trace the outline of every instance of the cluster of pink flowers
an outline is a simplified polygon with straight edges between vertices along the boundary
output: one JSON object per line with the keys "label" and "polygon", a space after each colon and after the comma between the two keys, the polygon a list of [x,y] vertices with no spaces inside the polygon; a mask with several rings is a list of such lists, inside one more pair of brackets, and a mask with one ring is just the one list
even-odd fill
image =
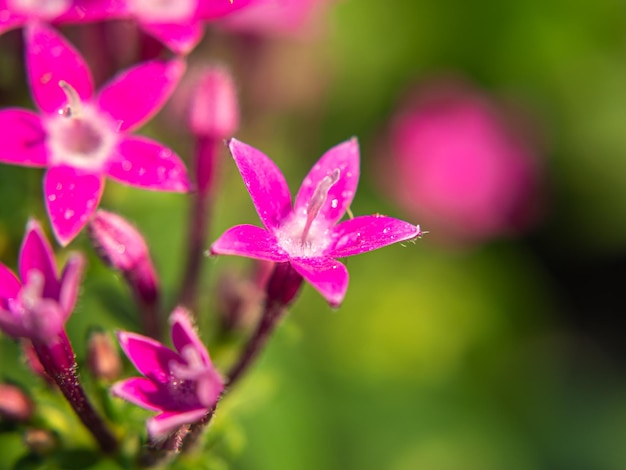
{"label": "cluster of pink flowers", "polygon": [[[232,15],[223,28],[262,28],[281,22],[286,30],[300,23],[313,2],[283,4],[260,0],[192,0],[153,2],[145,0],[0,0],[0,33],[23,27],[25,71],[36,111],[18,108],[0,109],[0,128],[4,129],[0,149],[0,163],[45,168],[43,179],[44,204],[55,240],[65,248],[87,227],[90,240],[103,261],[120,272],[136,298],[144,334],[117,331],[119,346],[143,377],[125,379],[111,386],[111,394],[159,414],[146,422],[153,459],[166,449],[184,449],[211,417],[222,394],[250,364],[305,280],[335,308],[343,302],[348,286],[348,271],[339,259],[419,237],[422,233],[417,225],[378,214],[341,220],[348,211],[356,192],[360,172],[359,147],[354,137],[326,152],[306,176],[293,202],[284,175],[264,153],[233,138],[239,123],[236,94],[228,70],[216,66],[203,71],[195,86],[187,124],[196,144],[190,173],[175,151],[153,139],[133,134],[159,111],[177,87],[186,70],[186,56],[201,40],[204,22]],[[58,275],[53,249],[38,221],[30,220],[19,256],[18,278],[11,269],[0,263],[0,329],[9,337],[26,339],[35,368],[56,384],[105,453],[118,452],[118,437],[91,403],[79,381],[75,356],[64,327],[76,303],[86,259],[79,253],[69,255],[64,270]],[[256,287],[265,300],[261,320],[231,371],[222,375],[217,371],[193,324],[200,262],[205,254],[237,255],[269,262],[270,272]],[[168,319],[174,351],[160,342],[160,282],[146,243],[136,227],[118,215],[99,208],[106,178],[148,190],[190,193],[193,207],[189,224],[188,259],[178,305]],[[57,28],[60,24],[127,20],[166,46],[165,59],[149,59],[117,73],[97,90],[86,60]],[[206,251],[207,210],[214,192],[216,159],[225,139],[264,228],[240,224],[226,231]],[[120,370],[98,365],[116,355],[102,339],[93,341],[93,370]]]}

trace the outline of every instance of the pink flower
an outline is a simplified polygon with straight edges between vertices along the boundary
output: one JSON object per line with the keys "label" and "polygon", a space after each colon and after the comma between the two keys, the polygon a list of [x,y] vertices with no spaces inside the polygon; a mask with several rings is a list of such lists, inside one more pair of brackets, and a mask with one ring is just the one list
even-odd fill
{"label": "pink flower", "polygon": [[407,212],[417,217],[443,237],[456,242],[485,240],[511,232],[527,223],[537,178],[537,166],[527,141],[516,138],[495,105],[486,97],[464,85],[452,84],[439,84],[422,89],[417,101],[411,103],[399,112],[392,124],[390,139],[394,163],[385,162],[390,191]]}
{"label": "pink flower", "polygon": [[143,0],[127,0],[129,12],[136,20],[140,28],[166,45],[174,52],[184,54],[189,53],[201,40],[205,21],[213,20],[223,17],[248,5],[252,0],[167,0],[163,1]]}
{"label": "pink flower", "polygon": [[126,14],[125,0],[0,0],[0,35],[8,30],[20,27],[30,21],[37,20],[56,23],[79,23],[120,17]]}
{"label": "pink flower", "polygon": [[21,248],[19,258],[19,273],[21,280],[8,268],[0,262],[0,328],[7,334],[15,338],[24,337],[40,343],[51,344],[57,341],[60,336],[64,336],[64,325],[73,310],[77,298],[79,284],[84,265],[84,258],[77,253],[71,256],[60,278],[58,276],[52,250],[37,221],[32,220],[28,223],[26,233]]}
{"label": "pink flower", "polygon": [[181,60],[147,62],[123,72],[106,85],[94,97],[92,77],[82,57],[56,31],[37,23],[28,26],[25,31],[27,69],[34,101],[41,111],[41,115],[22,109],[8,109],[0,111],[0,124],[4,137],[0,152],[0,161],[19,165],[48,168],[44,178],[44,192],[46,206],[56,238],[64,245],[70,242],[85,225],[98,206],[104,186],[104,177],[108,176],[120,182],[148,189],[167,191],[186,191],[189,185],[185,167],[177,155],[170,149],[150,139],[128,135],[159,110],[172,92],[185,68]]}
{"label": "pink flower", "polygon": [[223,389],[222,379],[213,366],[207,351],[194,330],[186,310],[180,307],[175,309],[170,318],[172,341],[177,351],[176,353],[153,339],[129,332],[118,332],[118,338],[122,349],[143,377],[132,378],[116,383],[111,390],[113,394],[146,409],[160,412],[158,416],[148,419],[147,426],[149,435],[154,438],[161,438],[183,425],[196,422],[209,412],[217,402]]}
{"label": "pink flower", "polygon": [[227,230],[211,247],[210,253],[236,255],[276,262],[289,262],[294,270],[318,290],[331,305],[338,306],[344,298],[348,283],[348,273],[346,267],[335,259],[367,252],[394,243],[416,238],[421,235],[420,227],[396,219],[380,215],[361,216],[338,223],[352,202],[359,178],[359,151],[356,139],[349,140],[327,151],[313,167],[302,183],[292,208],[290,192],[282,173],[270,159],[258,150],[234,139],[229,142],[229,147],[265,229],[250,225],[240,225]]}

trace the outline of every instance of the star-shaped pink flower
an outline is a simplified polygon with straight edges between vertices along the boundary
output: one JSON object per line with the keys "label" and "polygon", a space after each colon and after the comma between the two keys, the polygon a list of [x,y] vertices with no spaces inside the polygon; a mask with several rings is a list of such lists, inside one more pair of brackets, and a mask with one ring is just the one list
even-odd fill
{"label": "star-shaped pink flower", "polygon": [[179,157],[170,149],[151,139],[129,135],[131,131],[137,128],[157,112],[173,91],[185,69],[185,63],[180,60],[146,62],[121,73],[94,95],[92,76],[81,55],[55,31],[41,24],[32,23],[25,30],[27,71],[34,100],[41,114],[22,109],[7,109],[0,111],[0,126],[3,130],[3,141],[0,147],[0,161],[19,165],[48,168],[44,178],[45,203],[56,238],[64,245],[70,242],[85,225],[99,204],[106,176],[123,183],[147,189],[182,192],[188,190],[189,184],[185,167]]}
{"label": "star-shaped pink flower", "polygon": [[0,34],[11,29],[20,27],[30,21],[37,20],[56,23],[80,23],[121,17],[126,15],[126,0],[0,0]]}
{"label": "star-shaped pink flower", "polygon": [[232,138],[229,147],[265,229],[250,225],[238,225],[226,231],[210,248],[212,254],[236,255],[276,262],[287,262],[333,306],[338,306],[344,298],[348,283],[348,273],[346,267],[335,259],[367,252],[394,243],[412,239],[422,235],[419,226],[381,215],[360,216],[337,223],[345,214],[353,199],[359,179],[359,151],[356,139],[349,140],[327,151],[313,167],[302,183],[292,208],[290,192],[282,173],[268,157],[258,150]]}
{"label": "star-shaped pink flower", "polygon": [[183,425],[198,421],[213,408],[222,393],[223,383],[219,374],[212,365],[209,354],[195,332],[186,310],[178,307],[170,317],[172,342],[177,352],[150,338],[129,332],[118,332],[118,338],[122,349],[137,369],[145,377],[135,377],[116,383],[111,390],[113,394],[146,409],[161,412],[147,421],[148,434],[154,438],[161,438]]}
{"label": "star-shaped pink flower", "polygon": [[0,328],[7,334],[15,338],[24,337],[39,343],[54,343],[63,333],[65,323],[72,312],[77,298],[79,284],[84,265],[84,258],[77,253],[71,256],[61,276],[58,276],[52,249],[38,223],[32,219],[28,224],[26,233],[20,250],[19,261],[19,273],[21,280],[8,268],[0,262]]}

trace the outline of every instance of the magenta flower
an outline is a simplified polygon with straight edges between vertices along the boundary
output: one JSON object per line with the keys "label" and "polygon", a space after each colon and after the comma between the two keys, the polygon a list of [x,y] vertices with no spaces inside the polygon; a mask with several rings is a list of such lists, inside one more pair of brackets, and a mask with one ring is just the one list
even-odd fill
{"label": "magenta flower", "polygon": [[230,14],[249,4],[252,0],[167,0],[163,1],[143,0],[127,0],[129,12],[136,20],[140,28],[163,43],[174,52],[184,54],[189,53],[198,43],[202,38],[205,21],[214,20]]}
{"label": "magenta flower", "polygon": [[71,256],[60,278],[58,276],[52,250],[37,221],[32,220],[28,223],[26,233],[21,248],[19,258],[19,273],[21,280],[8,268],[0,262],[0,328],[8,335],[15,338],[23,337],[31,339],[36,343],[53,344],[64,334],[64,325],[73,310],[77,298],[79,284],[84,265],[84,258],[77,253]]}
{"label": "magenta flower", "polygon": [[356,139],[349,140],[327,151],[313,167],[302,183],[292,208],[290,192],[282,173],[270,159],[258,150],[232,138],[229,147],[265,229],[250,225],[239,225],[228,230],[211,246],[210,253],[236,255],[276,262],[287,262],[333,306],[338,306],[344,298],[348,283],[348,273],[346,267],[335,259],[367,252],[390,244],[415,238],[421,235],[419,227],[400,220],[380,215],[361,216],[338,223],[349,207],[355,194],[359,177],[359,151]]}
{"label": "magenta flower", "polygon": [[207,351],[195,332],[186,310],[180,307],[175,309],[170,318],[172,340],[177,352],[150,338],[129,332],[119,332],[118,337],[121,347],[130,360],[144,377],[131,378],[117,383],[110,389],[113,394],[146,409],[161,412],[147,421],[148,434],[153,438],[161,438],[183,425],[196,422],[208,413],[218,401],[223,389],[222,379],[213,366]]}
{"label": "magenta flower", "polygon": [[437,240],[447,239],[456,243],[480,242],[513,232],[529,222],[536,197],[538,166],[528,138],[522,140],[505,120],[496,102],[465,84],[442,81],[421,88],[416,100],[403,106],[391,125],[390,145],[395,164],[384,163],[385,172],[380,173],[388,178],[390,192],[407,212],[421,219],[441,235]]}
{"label": "magenta flower", "polygon": [[69,243],[85,225],[99,204],[106,176],[127,184],[153,190],[174,191],[186,191],[189,185],[185,167],[177,155],[170,149],[150,139],[128,135],[157,112],[171,94],[185,68],[181,60],[147,62],[121,73],[94,96],[92,77],[82,57],[56,31],[35,22],[25,29],[27,70],[34,100],[41,111],[41,115],[22,109],[7,109],[0,111],[0,125],[4,137],[0,152],[0,161],[12,164],[48,168],[44,178],[45,203],[55,235],[62,245]]}
{"label": "magenta flower", "polygon": [[30,21],[37,20],[56,23],[79,23],[120,17],[125,15],[126,8],[124,0],[0,0],[0,34],[11,29],[20,27]]}

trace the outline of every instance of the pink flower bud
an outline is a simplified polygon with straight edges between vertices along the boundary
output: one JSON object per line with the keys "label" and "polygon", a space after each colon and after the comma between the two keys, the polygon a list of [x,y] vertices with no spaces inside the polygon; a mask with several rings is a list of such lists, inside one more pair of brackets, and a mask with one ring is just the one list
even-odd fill
{"label": "pink flower bud", "polygon": [[192,131],[196,136],[207,137],[218,140],[222,140],[233,136],[239,125],[239,113],[236,89],[229,71],[225,68],[218,66],[211,66],[202,71],[197,80],[190,105],[189,124]]}
{"label": "pink flower bud", "polygon": [[0,417],[11,421],[24,422],[29,420],[33,413],[33,404],[29,397],[18,386],[2,383],[0,385]]}
{"label": "pink flower bud", "polygon": [[145,240],[135,227],[119,215],[98,209],[89,226],[89,234],[93,244],[103,261],[113,267],[121,271],[132,288],[142,301],[153,303],[158,297],[159,285],[156,273],[153,266]]}
{"label": "pink flower bud", "polygon": [[120,358],[118,353],[109,335],[103,332],[94,332],[90,337],[88,341],[87,352],[87,359],[89,368],[94,376],[99,379],[107,381],[111,381],[115,380],[120,376],[122,369]]}

